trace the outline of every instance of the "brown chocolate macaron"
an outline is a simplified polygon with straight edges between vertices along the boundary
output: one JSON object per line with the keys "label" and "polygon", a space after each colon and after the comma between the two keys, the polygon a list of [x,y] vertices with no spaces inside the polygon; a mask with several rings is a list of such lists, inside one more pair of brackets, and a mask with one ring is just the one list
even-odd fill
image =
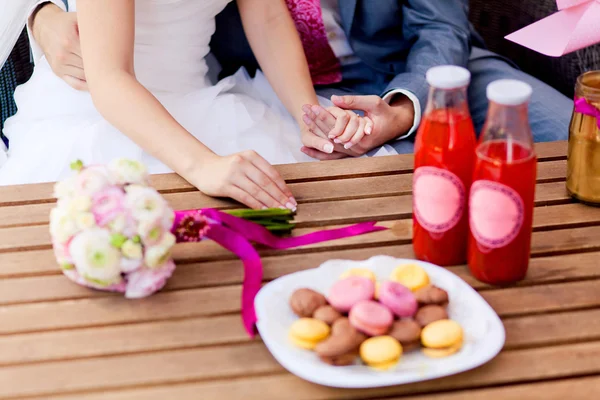
{"label": "brown chocolate macaron", "polygon": [[445,308],[439,305],[427,305],[420,308],[415,315],[415,319],[418,324],[422,327],[424,327],[431,323],[439,320],[448,319],[448,315]]}
{"label": "brown chocolate macaron", "polygon": [[359,332],[352,326],[347,318],[340,318],[333,323],[331,334],[327,339],[321,342],[316,346],[315,351],[322,361],[328,364],[336,366],[352,365],[358,356],[358,350],[360,346],[367,338],[365,335]]}
{"label": "brown chocolate macaron", "polygon": [[318,308],[328,304],[325,296],[311,289],[305,288],[295,290],[290,299],[290,306],[296,315],[302,318],[311,318]]}
{"label": "brown chocolate macaron", "polygon": [[402,346],[404,352],[416,349],[420,347],[421,327],[414,319],[410,318],[411,319],[402,319],[394,322],[388,334],[390,336],[396,339]]}
{"label": "brown chocolate macaron", "polygon": [[429,285],[418,290],[414,294],[418,303],[421,305],[438,305],[445,306],[449,303],[448,293],[444,290],[440,288],[433,285]]}
{"label": "brown chocolate macaron", "polygon": [[342,318],[342,314],[329,305],[325,305],[320,307],[314,312],[312,317],[316,319],[320,320],[331,326],[334,322],[340,318]]}

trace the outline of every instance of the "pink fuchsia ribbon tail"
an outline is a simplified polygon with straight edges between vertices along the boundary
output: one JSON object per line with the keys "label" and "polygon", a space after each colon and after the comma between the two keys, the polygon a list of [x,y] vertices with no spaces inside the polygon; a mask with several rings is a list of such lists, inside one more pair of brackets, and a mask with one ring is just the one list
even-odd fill
{"label": "pink fuchsia ribbon tail", "polygon": [[600,0],[558,0],[557,4],[560,11],[507,36],[506,39],[543,54],[554,57],[558,57],[573,52],[600,42],[600,29],[598,28],[600,19]]}
{"label": "pink fuchsia ribbon tail", "polygon": [[589,103],[586,99],[582,97],[575,98],[575,106],[574,111],[578,113],[594,117],[597,119],[597,126],[600,131],[600,109]]}
{"label": "pink fuchsia ribbon tail", "polygon": [[261,287],[263,275],[262,263],[259,255],[250,242],[240,234],[222,225],[212,225],[207,232],[207,237],[235,254],[242,260],[244,267],[244,274],[241,301],[241,309],[242,319],[245,329],[249,336],[253,338],[256,334],[255,329],[257,318],[254,304],[254,300]]}
{"label": "pink fuchsia ribbon tail", "polygon": [[208,218],[220,221],[232,229],[240,233],[249,240],[256,242],[274,249],[288,249],[348,237],[356,236],[377,231],[385,230],[388,228],[376,226],[376,222],[366,222],[340,228],[313,232],[305,235],[294,237],[279,237],[274,235],[262,226],[246,220],[212,209],[204,209],[203,214]]}

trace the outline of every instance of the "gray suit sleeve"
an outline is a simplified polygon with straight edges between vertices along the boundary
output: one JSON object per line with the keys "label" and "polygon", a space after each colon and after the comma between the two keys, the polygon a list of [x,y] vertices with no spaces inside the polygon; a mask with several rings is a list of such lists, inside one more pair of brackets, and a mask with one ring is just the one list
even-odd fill
{"label": "gray suit sleeve", "polygon": [[408,90],[415,94],[424,108],[427,100],[428,86],[425,79],[426,72],[429,68],[439,65],[448,64],[466,67],[468,62],[471,47],[470,38],[470,24],[468,18],[468,0],[398,0],[403,2],[403,37],[412,43],[407,59],[406,72],[397,75],[391,82],[383,95],[393,90],[399,89]]}

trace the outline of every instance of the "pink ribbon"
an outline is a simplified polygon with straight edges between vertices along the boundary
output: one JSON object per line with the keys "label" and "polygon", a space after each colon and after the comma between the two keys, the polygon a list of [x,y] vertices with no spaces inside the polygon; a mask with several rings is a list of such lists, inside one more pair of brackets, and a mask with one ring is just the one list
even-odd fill
{"label": "pink ribbon", "polygon": [[275,236],[262,226],[252,222],[212,209],[195,210],[177,211],[172,231],[176,236],[178,242],[193,242],[200,241],[206,238],[213,240],[239,257],[244,265],[244,275],[241,305],[243,324],[250,337],[254,337],[257,318],[254,306],[254,299],[261,287],[263,275],[262,263],[259,255],[250,242],[255,242],[276,249],[287,249],[388,229],[384,227],[375,226],[375,222],[367,222],[336,229],[319,231],[300,236],[283,238]]}
{"label": "pink ribbon", "polygon": [[557,0],[558,12],[507,36],[507,39],[538,52],[549,56],[558,57],[573,52],[600,42],[600,0]]}
{"label": "pink ribbon", "polygon": [[600,109],[589,103],[585,98],[581,97],[577,97],[575,100],[575,109],[574,107],[575,112],[586,115],[594,117],[597,119],[597,125],[600,130]]}

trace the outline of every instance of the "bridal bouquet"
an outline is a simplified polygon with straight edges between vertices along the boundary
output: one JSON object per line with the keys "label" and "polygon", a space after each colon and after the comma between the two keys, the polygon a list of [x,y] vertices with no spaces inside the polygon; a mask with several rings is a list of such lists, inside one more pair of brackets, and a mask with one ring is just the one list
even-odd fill
{"label": "bridal bouquet", "polygon": [[175,269],[175,265],[171,257],[171,251],[177,239],[171,231],[175,214],[161,195],[148,184],[148,175],[144,165],[136,161],[121,159],[106,165],[84,167],[80,161],[72,165],[78,174],[56,184],[54,196],[58,199],[56,207],[50,212],[50,230],[55,256],[65,275],[76,283],[96,289],[126,293],[127,298],[138,298],[147,296],[162,288]]}
{"label": "bridal bouquet", "polygon": [[142,163],[125,159],[118,159],[106,165],[85,166],[79,161],[72,164],[73,176],[55,185],[56,207],[50,212],[50,230],[55,257],[64,274],[77,284],[100,290],[124,293],[126,298],[140,298],[148,296],[161,289],[175,270],[175,264],[171,254],[173,246],[179,242],[197,242],[210,239],[237,255],[244,264],[244,279],[242,289],[242,318],[247,332],[253,337],[256,319],[254,299],[261,286],[263,274],[261,260],[251,241],[276,249],[286,249],[386,229],[369,222],[332,230],[320,231],[297,237],[277,237],[272,232],[288,232],[293,226],[289,224],[290,212],[286,210],[242,211],[223,212],[212,209],[174,211],[160,193],[149,185],[148,171]]}

